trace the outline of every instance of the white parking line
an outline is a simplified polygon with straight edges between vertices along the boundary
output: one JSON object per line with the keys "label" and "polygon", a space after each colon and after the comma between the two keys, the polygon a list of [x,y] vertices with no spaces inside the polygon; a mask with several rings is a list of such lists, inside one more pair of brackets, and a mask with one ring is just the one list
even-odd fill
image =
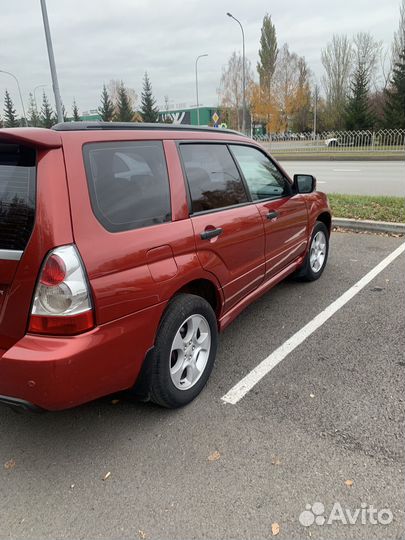
{"label": "white parking line", "polygon": [[362,278],[307,324],[286,341],[266,358],[261,362],[228,392],[221,398],[225,403],[235,404],[239,401],[266,375],[290,353],[302,343],[348,302],[400,255],[405,251],[405,243],[404,243],[384,259]]}

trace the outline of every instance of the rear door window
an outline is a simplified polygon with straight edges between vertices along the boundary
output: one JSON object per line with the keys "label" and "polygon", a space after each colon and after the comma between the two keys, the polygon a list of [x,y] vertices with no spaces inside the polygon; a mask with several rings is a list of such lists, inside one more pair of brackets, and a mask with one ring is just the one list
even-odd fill
{"label": "rear door window", "polygon": [[108,231],[115,232],[140,228],[166,222],[171,220],[171,212],[169,183],[163,146],[160,141],[131,141],[114,143],[92,143],[84,146],[84,160],[92,207],[95,215],[100,222]]}
{"label": "rear door window", "polygon": [[213,210],[241,204],[248,202],[247,193],[234,161],[227,146],[223,144],[194,144],[180,144],[180,151],[188,183],[191,201],[192,211],[197,212]]}
{"label": "rear door window", "polygon": [[36,155],[35,150],[18,144],[0,143],[0,250],[24,251],[33,229],[35,214]]}

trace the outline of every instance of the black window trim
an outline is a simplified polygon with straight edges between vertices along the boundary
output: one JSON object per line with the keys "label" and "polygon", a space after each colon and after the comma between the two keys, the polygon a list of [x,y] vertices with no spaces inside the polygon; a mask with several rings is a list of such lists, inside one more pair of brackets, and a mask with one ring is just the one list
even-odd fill
{"label": "black window trim", "polygon": [[[110,140],[88,141],[82,144],[81,150],[85,175],[88,188],[88,194],[93,215],[103,228],[103,229],[112,234],[133,232],[138,230],[167,224],[173,222],[173,218],[172,199],[170,177],[165,148],[163,139],[108,139]],[[108,227],[99,216],[99,212],[93,203],[92,191],[94,191],[94,186],[91,185],[91,180],[88,176],[88,171],[87,156],[85,154],[85,147],[94,145],[101,144],[129,143],[129,144],[141,142],[142,143],[155,142],[159,143],[161,147],[166,171],[166,176],[168,184],[169,206],[170,211],[168,220],[161,223],[155,223],[144,225],[139,227],[121,228],[116,228],[116,229]]]}
{"label": "black window trim", "polygon": [[[188,206],[189,212],[189,216],[194,216],[203,215],[216,212],[223,211],[230,209],[242,207],[256,203],[252,199],[252,198],[244,177],[241,173],[239,165],[235,162],[235,158],[229,147],[229,141],[219,140],[206,140],[202,139],[192,140],[187,139],[185,140],[177,140],[176,142],[177,152],[181,165],[186,192]],[[210,144],[227,146],[228,151],[238,171],[248,200],[245,202],[218,208],[194,212],[192,208],[192,203],[191,194],[184,163],[180,149],[180,145],[190,145],[197,145],[195,144],[205,145]]]}
{"label": "black window trim", "polygon": [[[228,142],[228,146],[235,145],[249,147],[257,150],[265,156],[274,166],[282,176],[287,183],[290,189],[290,193],[286,195],[276,196],[260,199],[253,201],[256,204],[280,200],[285,198],[289,198],[295,195],[293,188],[293,184],[291,180],[280,169],[275,161],[265,150],[258,146],[237,141],[236,143],[232,142]],[[251,198],[253,200],[245,177],[242,170],[239,170],[246,185]],[[236,156],[232,153],[232,148],[228,148],[235,161],[237,162]]]}

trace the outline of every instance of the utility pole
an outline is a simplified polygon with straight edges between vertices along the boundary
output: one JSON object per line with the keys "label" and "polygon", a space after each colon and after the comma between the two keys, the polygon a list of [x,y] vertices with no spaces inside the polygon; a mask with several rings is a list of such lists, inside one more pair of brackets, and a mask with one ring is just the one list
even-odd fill
{"label": "utility pole", "polygon": [[47,11],[46,4],[46,0],[40,0],[45,34],[47,46],[50,68],[52,80],[52,84],[55,98],[55,102],[58,120],[58,122],[63,122],[63,116],[62,105],[59,88],[56,69],[54,56],[51,36]]}
{"label": "utility pole", "polygon": [[314,97],[314,120],[313,133],[313,137],[314,141],[316,140],[317,124],[317,112],[318,92],[318,86],[316,83],[315,87],[314,92],[315,90]]}
{"label": "utility pole", "polygon": [[240,21],[229,12],[227,12],[227,16],[235,20],[239,25],[241,29],[242,35],[242,49],[243,47],[242,60],[243,64],[242,69],[242,90],[243,95],[242,100],[243,100],[242,109],[242,132],[246,135],[246,91],[245,68],[245,39],[244,30],[242,25]]}
{"label": "utility pole", "polygon": [[200,117],[199,102],[198,83],[198,60],[203,57],[207,57],[209,55],[207,54],[202,54],[197,57],[195,63],[195,74],[196,92],[197,112],[197,124],[199,127],[200,123]]}

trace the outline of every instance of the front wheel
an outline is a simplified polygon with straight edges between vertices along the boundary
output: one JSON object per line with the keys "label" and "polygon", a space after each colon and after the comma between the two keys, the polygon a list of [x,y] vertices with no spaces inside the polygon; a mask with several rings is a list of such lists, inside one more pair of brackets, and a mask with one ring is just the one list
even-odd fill
{"label": "front wheel", "polygon": [[310,246],[303,265],[297,274],[297,278],[298,278],[304,281],[313,281],[318,279],[322,274],[326,265],[329,251],[329,232],[326,226],[323,222],[318,221],[315,226],[311,236]]}
{"label": "front wheel", "polygon": [[189,294],[180,294],[172,300],[161,322],[155,344],[153,356],[153,367],[150,391],[151,401],[168,408],[175,408],[185,405],[191,401],[201,392],[209,377],[213,367],[217,350],[218,334],[217,323],[215,313],[209,303],[201,297]]}

